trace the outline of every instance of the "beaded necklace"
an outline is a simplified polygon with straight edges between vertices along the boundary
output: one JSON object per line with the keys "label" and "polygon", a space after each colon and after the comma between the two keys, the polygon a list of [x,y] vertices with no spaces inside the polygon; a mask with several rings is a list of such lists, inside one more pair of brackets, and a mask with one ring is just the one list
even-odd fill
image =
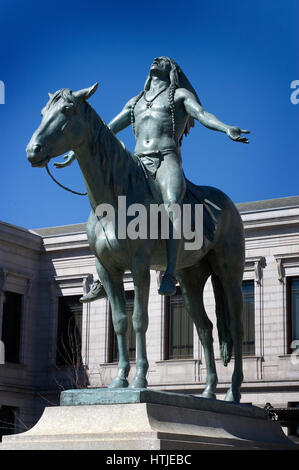
{"label": "beaded necklace", "polygon": [[146,103],[147,108],[148,108],[152,107],[154,100],[164,91],[169,87],[166,87],[164,88],[157,93],[151,100],[148,100],[146,97],[146,92],[144,92],[144,99]]}
{"label": "beaded necklace", "polygon": [[[176,135],[175,137],[176,130],[175,119],[175,115],[174,96],[176,88],[172,83],[169,87],[168,99],[169,103],[172,123],[172,137],[175,141],[176,139]],[[146,92],[144,90],[139,93],[136,98],[131,107],[131,122],[134,134],[135,134],[135,121],[134,110],[136,105],[143,95],[148,108],[151,107],[152,103],[156,97],[166,89],[166,88],[162,90],[151,100],[146,100],[145,95]]]}

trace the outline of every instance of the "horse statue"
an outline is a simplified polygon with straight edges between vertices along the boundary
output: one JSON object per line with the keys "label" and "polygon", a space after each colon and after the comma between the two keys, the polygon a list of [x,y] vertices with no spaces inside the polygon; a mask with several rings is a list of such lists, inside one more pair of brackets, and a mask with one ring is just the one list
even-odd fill
{"label": "horse statue", "polygon": [[[116,223],[112,224],[106,216],[96,214],[98,206],[104,204],[113,206],[117,222],[119,214],[118,205],[118,196],[126,196],[126,205],[141,204],[149,211],[151,204],[160,204],[162,199],[153,179],[148,176],[140,161],[127,150],[87,101],[97,88],[97,83],[89,88],[74,92],[69,89],[62,89],[53,94],[42,111],[42,121],[30,140],[26,150],[28,159],[33,167],[47,167],[49,160],[74,150],[81,170],[92,210],[87,225],[87,235],[90,248],[96,259],[97,272],[111,304],[113,325],[116,334],[119,353],[118,372],[108,387],[115,388],[146,388],[148,365],[146,349],[146,333],[148,325],[148,302],[150,282],[150,269],[164,272],[166,264],[166,253],[165,240],[160,239],[117,237]],[[211,276],[215,296],[217,324],[221,356],[224,366],[229,363],[234,349],[234,367],[231,386],[227,392],[225,401],[240,402],[240,388],[243,380],[242,365],[242,318],[243,300],[241,287],[243,274],[245,249],[243,224],[237,209],[229,197],[216,188],[196,185],[187,180],[187,188],[183,204],[203,204],[203,242],[200,249],[186,249],[183,243],[178,258],[176,275],[182,290],[186,308],[194,323],[204,350],[207,372],[206,384],[202,396],[208,398],[216,398],[217,375],[214,355],[212,331],[213,325],[206,313],[203,302],[203,292],[206,281]],[[130,368],[126,339],[128,320],[126,315],[123,276],[126,270],[131,271],[135,290],[134,309],[132,318],[136,339],[136,373],[129,386],[127,378]]]}

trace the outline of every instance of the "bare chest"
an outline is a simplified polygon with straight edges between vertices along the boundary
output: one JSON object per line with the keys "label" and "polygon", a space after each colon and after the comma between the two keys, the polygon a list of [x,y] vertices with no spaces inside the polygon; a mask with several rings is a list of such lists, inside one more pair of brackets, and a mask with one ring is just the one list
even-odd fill
{"label": "bare chest", "polygon": [[179,129],[183,125],[187,117],[187,115],[180,99],[175,98],[171,103],[167,91],[158,96],[152,95],[149,93],[144,94],[137,103],[134,110],[134,119],[136,126],[145,122],[151,122],[151,125],[162,125],[164,126],[171,125],[174,118]]}
{"label": "bare chest", "polygon": [[170,107],[167,95],[155,97],[156,95],[144,94],[141,98],[137,103],[134,110],[135,118],[146,114],[149,116],[153,114],[158,114],[163,115],[166,117],[171,114]]}

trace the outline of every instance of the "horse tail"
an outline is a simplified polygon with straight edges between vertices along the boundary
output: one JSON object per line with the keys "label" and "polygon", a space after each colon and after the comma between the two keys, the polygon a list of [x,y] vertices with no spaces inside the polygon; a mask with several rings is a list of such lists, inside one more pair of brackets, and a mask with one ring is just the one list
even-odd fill
{"label": "horse tail", "polygon": [[228,303],[226,298],[224,289],[220,280],[217,276],[213,273],[211,277],[215,297],[216,307],[216,311],[217,325],[220,348],[220,352],[223,364],[227,366],[231,359],[233,347],[233,342],[230,331],[229,324],[229,310]]}

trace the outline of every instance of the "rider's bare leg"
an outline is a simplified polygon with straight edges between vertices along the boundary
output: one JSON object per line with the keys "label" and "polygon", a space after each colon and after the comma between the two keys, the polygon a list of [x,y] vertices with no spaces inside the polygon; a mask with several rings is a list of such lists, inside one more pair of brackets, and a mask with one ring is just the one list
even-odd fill
{"label": "rider's bare leg", "polygon": [[181,238],[175,238],[175,231],[181,223],[181,217],[180,210],[178,213],[172,208],[176,205],[180,205],[184,196],[186,188],[186,184],[181,164],[180,158],[176,152],[170,152],[165,155],[157,172],[156,179],[160,187],[164,204],[169,216],[169,237],[166,241],[167,263],[166,271],[163,277],[159,292],[160,295],[173,295],[176,290],[176,282],[175,275],[177,258],[181,242]]}

